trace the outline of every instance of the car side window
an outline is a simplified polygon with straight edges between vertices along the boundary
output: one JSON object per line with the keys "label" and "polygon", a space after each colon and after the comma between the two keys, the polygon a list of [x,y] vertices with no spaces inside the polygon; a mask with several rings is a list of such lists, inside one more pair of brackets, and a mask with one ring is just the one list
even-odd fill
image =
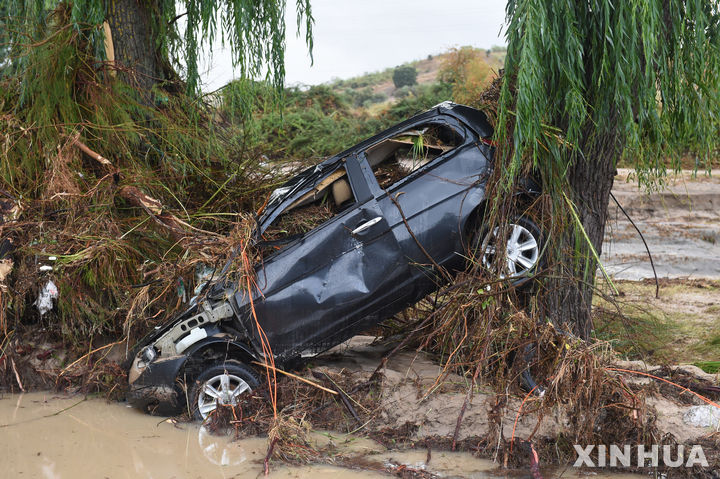
{"label": "car side window", "polygon": [[342,212],[351,208],[356,202],[345,167],[341,167],[318,181],[314,188],[304,194],[287,207],[271,224],[263,233],[260,251],[263,258],[281,250],[290,243],[320,226]]}
{"label": "car side window", "polygon": [[461,145],[464,140],[463,136],[450,126],[444,123],[428,123],[418,125],[373,145],[365,151],[367,160],[372,169],[379,184],[382,189],[388,189],[418,169],[424,166],[439,156],[443,155]]}

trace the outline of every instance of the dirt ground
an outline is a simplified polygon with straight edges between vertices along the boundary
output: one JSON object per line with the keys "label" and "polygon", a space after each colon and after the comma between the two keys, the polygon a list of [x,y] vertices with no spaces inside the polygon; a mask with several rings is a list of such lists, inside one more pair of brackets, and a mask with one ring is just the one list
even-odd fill
{"label": "dirt ground", "polygon": [[[402,351],[391,358],[383,372],[380,403],[378,408],[379,420],[368,425],[377,430],[387,429],[412,431],[406,438],[408,442],[418,442],[430,438],[453,437],[459,413],[464,403],[469,379],[450,373],[440,384],[436,381],[442,371],[437,362],[422,352]],[[356,336],[349,341],[318,357],[315,363],[317,367],[332,371],[351,370],[369,378],[385,354],[391,350],[394,344],[385,342],[375,342],[375,338],[370,336]],[[488,411],[495,396],[491,391],[478,390],[467,409],[457,439],[462,440],[488,434]],[[529,435],[536,425],[536,418],[524,418],[519,421],[515,431],[516,436]],[[515,413],[503,418],[503,433],[506,438],[511,438]],[[546,423],[540,431],[540,435],[553,435],[553,420]],[[517,412],[521,398],[507,406],[508,411]]]}
{"label": "dirt ground", "polygon": [[658,191],[648,192],[638,186],[637,176],[631,169],[618,171],[613,190],[614,195],[642,233],[652,256],[660,287],[658,297],[652,268],[648,254],[639,233],[619,208],[611,201],[602,258],[606,269],[616,283],[619,295],[612,294],[609,286],[601,287],[611,297],[595,298],[599,316],[598,337],[612,341],[616,349],[635,359],[644,359],[652,363],[698,364],[709,363],[709,370],[716,370],[720,363],[720,238],[720,170],[713,170],[711,175],[685,170],[664,180],[665,188]]}
{"label": "dirt ground", "polygon": [[[687,170],[665,179],[665,189],[649,193],[638,186],[637,175],[631,170],[623,169],[618,171],[612,193],[641,231],[651,252],[658,276],[663,278],[710,279],[720,279],[720,170],[713,170],[710,177],[701,172],[696,175]],[[616,279],[638,280],[653,277],[652,268],[644,245],[638,233],[611,199],[602,256],[607,272]]]}
{"label": "dirt ground", "polygon": [[[469,379],[450,373],[441,384],[436,381],[441,369],[433,359],[421,352],[403,351],[393,356],[384,371],[380,396],[371,419],[358,430],[346,431],[369,436],[389,447],[450,448],[466,396]],[[503,463],[507,449],[486,444],[483,439],[499,433],[502,442],[515,440],[517,445],[528,439],[539,448],[543,445],[552,449],[558,438],[571,437],[573,425],[565,413],[565,405],[559,404],[540,414],[543,398],[533,395],[511,394],[509,401],[498,407],[498,396],[490,389],[476,388],[464,414],[456,439],[459,449],[480,452],[482,457],[491,458]],[[642,388],[646,395],[645,406],[659,432],[658,442],[672,437],[677,444],[702,444],[712,469],[720,465],[717,456],[720,452],[719,426],[705,427],[690,423],[686,417],[691,409],[706,404],[686,390],[638,374],[620,373],[629,388]],[[359,382],[370,377],[382,358],[395,345],[367,336],[358,336],[318,358],[313,363],[313,369],[335,375],[351,370]],[[679,383],[718,384],[718,375],[708,374],[694,366],[664,368],[639,361],[617,361],[612,367],[665,377],[669,375]],[[569,459],[546,449],[541,458],[562,464]],[[719,390],[707,394],[719,401]],[[526,470],[527,463],[514,465]],[[570,457],[568,465],[576,458]]]}

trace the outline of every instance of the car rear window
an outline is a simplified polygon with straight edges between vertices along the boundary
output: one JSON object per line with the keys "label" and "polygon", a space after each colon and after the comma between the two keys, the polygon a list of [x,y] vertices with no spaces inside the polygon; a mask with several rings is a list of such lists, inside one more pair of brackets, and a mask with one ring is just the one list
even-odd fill
{"label": "car rear window", "polygon": [[416,126],[373,145],[364,152],[381,188],[388,189],[418,169],[440,156],[454,149],[463,143],[464,137],[449,125],[442,123],[429,123]]}

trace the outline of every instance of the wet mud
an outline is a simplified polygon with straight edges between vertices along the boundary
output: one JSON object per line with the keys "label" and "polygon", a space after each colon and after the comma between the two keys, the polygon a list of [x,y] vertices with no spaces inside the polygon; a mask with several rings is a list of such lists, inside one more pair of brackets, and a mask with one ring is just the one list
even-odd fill
{"label": "wet mud", "polygon": [[[0,446],[4,459],[0,477],[51,478],[181,478],[189,477],[255,478],[262,474],[268,440],[263,437],[235,441],[231,437],[213,435],[197,423],[179,423],[143,414],[122,404],[108,402],[103,399],[61,396],[50,393],[32,393],[20,395],[5,395],[0,400]],[[415,464],[414,455],[406,460],[403,452],[387,453],[385,448],[367,439],[349,438],[337,433],[316,433],[314,439],[320,447],[329,443],[346,454],[353,453],[372,460],[376,468],[391,468],[412,462],[414,467],[433,471],[424,464]],[[489,473],[497,467],[490,461],[478,459],[466,453],[437,453],[433,466],[438,473],[480,478],[503,477]],[[326,465],[291,467],[274,464],[269,477],[301,477],[344,479],[367,477],[387,477],[387,473],[370,470],[356,470]]]}
{"label": "wet mud", "polygon": [[[715,170],[711,176],[705,176],[701,171],[695,177],[690,171],[684,171],[675,177],[667,177],[664,189],[649,193],[638,186],[637,177],[632,170],[620,170],[613,187],[613,194],[641,231],[651,252],[657,273],[660,278],[720,279],[720,170]],[[618,279],[637,280],[653,277],[653,271],[643,242],[632,224],[611,199],[602,257],[606,269],[611,276]]]}

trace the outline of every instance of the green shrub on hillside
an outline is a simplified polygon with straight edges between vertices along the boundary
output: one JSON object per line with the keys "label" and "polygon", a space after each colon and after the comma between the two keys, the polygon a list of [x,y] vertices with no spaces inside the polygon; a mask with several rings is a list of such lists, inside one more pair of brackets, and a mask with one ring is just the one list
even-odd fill
{"label": "green shrub on hillside", "polygon": [[413,94],[413,88],[407,85],[397,89],[394,93],[395,98],[403,99],[412,94]]}
{"label": "green shrub on hillside", "polygon": [[360,90],[348,90],[344,92],[343,96],[347,98],[354,107],[367,107],[372,104],[379,103],[387,100],[387,96],[382,93],[375,93],[372,87],[368,86]]}
{"label": "green shrub on hillside", "polygon": [[[276,108],[259,111],[255,117],[257,127],[247,136],[248,147],[253,149],[258,155],[263,154],[275,160],[300,159],[315,159],[332,155],[345,149],[381,128],[381,122],[361,112],[353,112],[350,105],[356,102],[354,98],[334,92],[328,85],[313,86],[305,91],[295,88],[286,90],[282,109]],[[223,105],[225,109],[231,109],[230,105]]]}
{"label": "green shrub on hillside", "polygon": [[405,119],[413,115],[430,108],[435,105],[444,101],[452,99],[452,85],[440,82],[437,83],[415,86],[408,95],[396,103],[392,105],[384,112],[381,115],[387,126]]}
{"label": "green shrub on hillside", "polygon": [[396,88],[400,88],[404,86],[411,86],[417,84],[417,71],[414,66],[406,65],[396,67],[393,73],[393,83]]}
{"label": "green shrub on hillside", "polygon": [[394,70],[393,68],[389,68],[380,72],[366,73],[361,76],[351,78],[346,80],[338,79],[332,81],[329,86],[335,90],[358,89],[390,81]]}
{"label": "green shrub on hillside", "polygon": [[[370,88],[353,93],[336,91],[333,86],[322,85],[303,90],[296,88],[286,89],[281,108],[273,107],[266,96],[274,94],[271,88],[257,84],[251,86],[257,90],[254,120],[243,129],[245,136],[243,143],[258,156],[264,155],[274,160],[306,160],[310,163],[340,152],[398,122],[451,98],[452,88],[449,84],[438,83],[404,88],[407,96],[374,116],[359,106],[385,99],[383,94],[373,94]],[[230,85],[225,90],[219,110],[229,118],[241,118],[241,114],[235,110],[245,106],[242,102],[234,102],[233,90],[244,86]]]}

